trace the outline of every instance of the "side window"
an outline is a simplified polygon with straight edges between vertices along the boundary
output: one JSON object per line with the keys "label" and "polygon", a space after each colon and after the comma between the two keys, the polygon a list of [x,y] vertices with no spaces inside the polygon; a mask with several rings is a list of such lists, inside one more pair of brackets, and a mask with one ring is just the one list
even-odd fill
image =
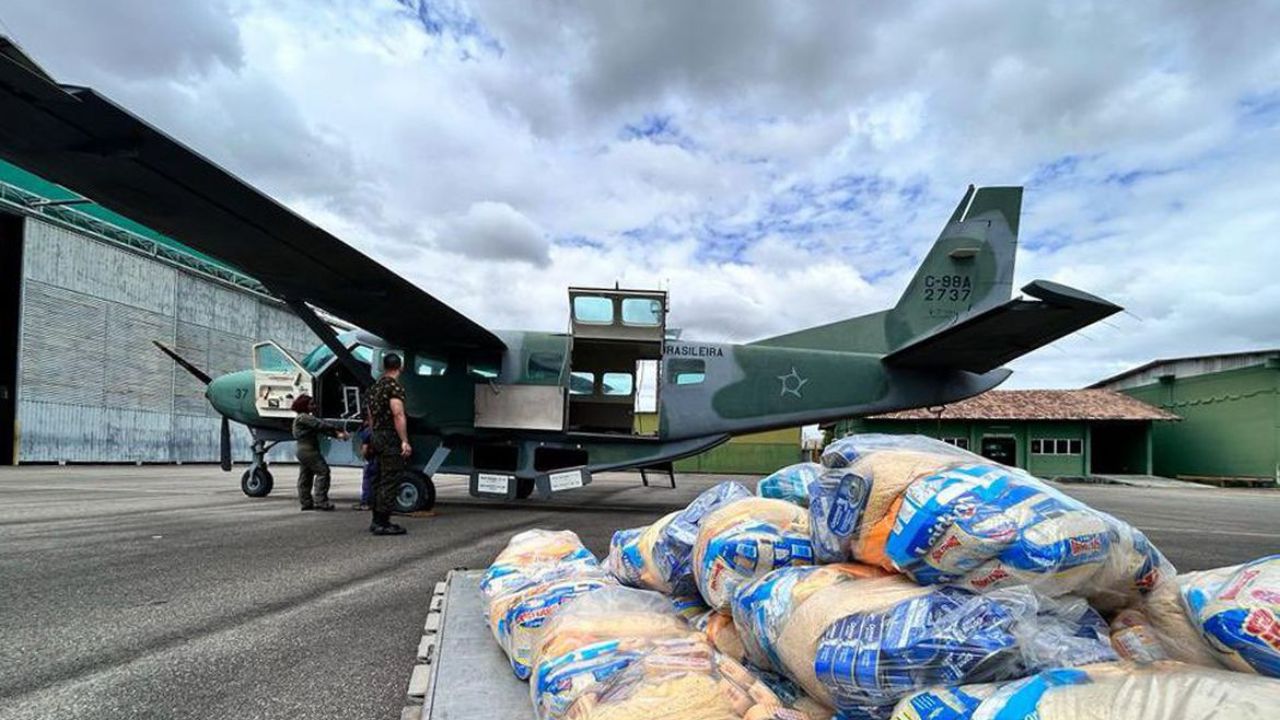
{"label": "side window", "polygon": [[1073,439],[1069,441],[1069,454],[1076,455],[1082,454],[1082,441],[1079,439]]}
{"label": "side window", "polygon": [[374,353],[372,348],[362,345],[357,345],[351,348],[351,352],[354,358],[363,363],[368,364],[372,364]]}
{"label": "side window", "polygon": [[671,383],[677,385],[690,385],[702,383],[705,379],[705,361],[700,359],[677,358],[669,361],[667,375]]}
{"label": "side window", "polygon": [[291,372],[295,369],[281,350],[273,344],[261,344],[254,347],[254,366],[255,370],[271,372]]}
{"label": "side window", "polygon": [[941,439],[946,443],[961,449],[968,450],[969,448],[969,439],[965,437],[945,437]]}
{"label": "side window", "polygon": [[656,299],[636,298],[624,298],[621,303],[622,322],[628,325],[654,327],[660,324],[662,320],[662,302]]}
{"label": "side window", "polygon": [[633,376],[629,373],[613,372],[603,373],[602,380],[602,391],[605,396],[631,396],[633,389]]}
{"label": "side window", "polygon": [[526,376],[531,380],[556,380],[560,377],[560,373],[564,358],[563,354],[555,352],[531,352],[529,356],[526,368]]}
{"label": "side window", "polygon": [[589,372],[573,371],[570,376],[569,391],[571,395],[590,395],[594,394],[595,379],[595,374]]}
{"label": "side window", "polygon": [[1042,441],[1039,439],[1032,439],[1031,442],[1031,447],[1030,452],[1034,454],[1042,454]]}
{"label": "side window", "polygon": [[598,296],[576,296],[573,301],[573,313],[576,321],[582,323],[605,324],[612,324],[614,319],[614,309],[612,299]]}
{"label": "side window", "polygon": [[416,355],[414,358],[414,373],[419,376],[439,376],[445,374],[448,367],[447,361],[441,359],[428,356]]}

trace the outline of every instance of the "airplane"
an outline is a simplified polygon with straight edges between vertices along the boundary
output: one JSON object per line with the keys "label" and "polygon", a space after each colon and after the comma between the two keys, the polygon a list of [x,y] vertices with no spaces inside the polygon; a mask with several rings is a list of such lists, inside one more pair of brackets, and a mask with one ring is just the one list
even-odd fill
{"label": "airplane", "polygon": [[[601,471],[659,467],[719,445],[735,435],[954,402],[995,388],[1011,375],[1005,363],[1122,310],[1117,304],[1044,279],[1029,283],[1013,298],[1012,285],[1023,192],[1021,187],[969,187],[895,306],[885,310],[742,344],[689,340],[667,330],[668,294],[642,289],[571,287],[568,332],[495,331],[483,327],[89,88],[59,84],[8,40],[0,37],[0,156],[258,279],[314,331],[322,343],[300,360],[269,340],[253,345],[253,368],[212,378],[167,347],[162,350],[207,385],[206,398],[222,417],[221,465],[231,470],[230,421],[247,425],[252,435],[252,463],[240,478],[246,495],[265,496],[273,487],[265,452],[289,437],[290,401],[304,391],[317,399],[321,416],[350,420],[360,416],[363,389],[373,383],[388,352],[401,355],[413,455],[400,484],[399,511],[429,508],[435,499],[435,474],[466,474],[472,496],[509,500],[549,496],[586,485]],[[655,378],[656,423],[636,414],[637,375]],[[357,464],[350,444],[333,441],[323,445],[333,464]],[[339,333],[321,314],[341,318],[360,329]]]}

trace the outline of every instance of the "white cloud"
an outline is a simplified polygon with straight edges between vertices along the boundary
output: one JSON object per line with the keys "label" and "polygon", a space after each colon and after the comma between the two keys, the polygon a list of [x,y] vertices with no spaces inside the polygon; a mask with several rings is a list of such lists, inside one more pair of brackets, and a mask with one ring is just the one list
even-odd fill
{"label": "white cloud", "polygon": [[878,309],[893,302],[967,183],[1027,184],[1017,281],[1052,278],[1114,300],[1132,311],[1015,362],[1014,385],[1072,387],[1157,356],[1280,345],[1272,270],[1278,265],[1280,158],[1280,5],[1268,2],[1116,4],[971,0],[947,3],[800,4],[760,0],[547,2],[536,9],[500,0],[332,0],[123,2],[4,0],[0,20],[59,79],[92,85],[492,328],[563,329],[570,283],[670,287],[674,322],[691,338],[747,340]]}
{"label": "white cloud", "polygon": [[449,219],[440,230],[436,243],[441,248],[470,258],[521,261],[544,267],[550,263],[549,250],[550,244],[544,232],[528,218],[507,204],[498,202],[478,202],[471,205],[465,214]]}

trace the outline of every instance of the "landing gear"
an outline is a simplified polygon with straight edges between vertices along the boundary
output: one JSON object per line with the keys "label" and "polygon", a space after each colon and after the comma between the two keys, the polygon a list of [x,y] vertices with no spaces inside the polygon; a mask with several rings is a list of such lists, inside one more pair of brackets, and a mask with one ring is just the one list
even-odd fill
{"label": "landing gear", "polygon": [[250,468],[243,473],[241,479],[241,488],[245,495],[252,497],[266,497],[273,489],[273,477],[266,467],[263,465]]}
{"label": "landing gear", "polygon": [[429,510],[434,507],[436,499],[436,490],[431,477],[415,470],[407,470],[402,474],[397,490],[395,502],[395,511],[403,514]]}
{"label": "landing gear", "polygon": [[252,447],[253,458],[251,467],[242,474],[241,481],[242,492],[249,497],[266,497],[273,490],[274,480],[268,468],[266,453],[277,443],[255,438]]}

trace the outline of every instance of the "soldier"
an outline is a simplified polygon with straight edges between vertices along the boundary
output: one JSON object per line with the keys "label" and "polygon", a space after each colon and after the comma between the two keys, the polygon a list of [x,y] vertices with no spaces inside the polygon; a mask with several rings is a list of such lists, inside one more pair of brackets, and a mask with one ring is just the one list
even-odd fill
{"label": "soldier", "polygon": [[330,483],[330,469],[319,447],[319,436],[323,434],[343,439],[348,437],[341,427],[315,417],[312,413],[312,398],[304,393],[294,400],[290,408],[297,414],[292,424],[292,434],[296,441],[296,456],[299,462],[299,475],[297,483],[298,497],[303,511],[315,510],[332,511],[335,506],[327,499]]}
{"label": "soldier", "polygon": [[389,522],[398,484],[412,450],[408,437],[405,409],[405,389],[398,379],[401,372],[402,360],[396,353],[383,356],[383,373],[369,391],[367,405],[370,411],[373,447],[377,455],[378,473],[373,489],[373,514],[370,532],[376,535],[400,535],[406,532],[402,526]]}

